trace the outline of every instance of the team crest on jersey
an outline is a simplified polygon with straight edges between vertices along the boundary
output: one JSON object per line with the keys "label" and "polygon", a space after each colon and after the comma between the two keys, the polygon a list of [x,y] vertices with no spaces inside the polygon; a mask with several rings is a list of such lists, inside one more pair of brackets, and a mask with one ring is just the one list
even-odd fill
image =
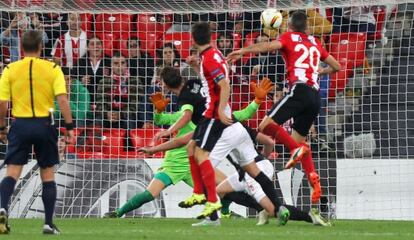
{"label": "team crest on jersey", "polygon": [[291,37],[292,37],[292,41],[297,42],[302,42],[302,39],[300,35],[296,34],[292,34]]}

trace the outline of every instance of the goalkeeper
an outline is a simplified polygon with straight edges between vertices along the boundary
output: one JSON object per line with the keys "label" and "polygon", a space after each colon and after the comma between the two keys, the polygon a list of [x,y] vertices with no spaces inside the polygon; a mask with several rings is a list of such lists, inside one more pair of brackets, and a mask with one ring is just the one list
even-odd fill
{"label": "goalkeeper", "polygon": [[[178,131],[175,137],[175,139],[194,131],[196,126],[193,122],[195,116],[201,116],[205,105],[205,99],[202,94],[204,90],[200,81],[196,80],[184,81],[177,70],[172,67],[165,67],[161,74],[164,87],[178,96],[179,111],[175,113],[163,113],[170,100],[165,99],[161,93],[156,93],[151,96],[151,100],[156,110],[154,113],[154,121],[156,125],[172,125],[169,129],[160,132],[154,137],[157,139],[163,137],[169,136]],[[186,145],[178,148],[167,151],[163,162],[160,168],[157,172],[145,191],[136,195],[127,201],[122,207],[110,212],[106,213],[105,217],[115,218],[124,216],[123,215],[140,207],[144,204],[153,200],[158,197],[162,190],[171,185],[183,181],[193,188],[193,184]],[[240,121],[248,120],[258,109],[260,104],[272,87],[270,80],[264,79],[260,85],[253,84],[253,88],[256,96],[255,100],[242,110],[234,112],[234,116]]]}

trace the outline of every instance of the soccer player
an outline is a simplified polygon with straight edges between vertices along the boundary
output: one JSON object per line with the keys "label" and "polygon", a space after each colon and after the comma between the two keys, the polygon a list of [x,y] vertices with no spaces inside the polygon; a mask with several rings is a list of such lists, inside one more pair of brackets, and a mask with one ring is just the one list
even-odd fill
{"label": "soccer player", "polygon": [[[230,92],[230,88],[228,76],[228,66],[223,56],[220,51],[210,45],[211,35],[209,24],[205,22],[200,22],[192,25],[192,36],[196,47],[200,54],[201,61],[200,66],[200,76],[205,90],[203,93],[206,99],[205,110],[203,113],[203,119],[196,123],[197,126],[193,136],[194,140],[189,143],[189,150],[194,150],[194,154],[189,154],[190,165],[194,186],[193,194],[183,202],[188,206],[196,204],[200,204],[206,201],[205,209],[198,217],[205,217],[209,216],[222,207],[216,193],[215,176],[214,169],[209,159],[210,154],[223,132],[225,128],[233,123],[231,116],[231,110],[228,103]],[[206,188],[207,200],[204,195],[204,189]]]}
{"label": "soccer player", "polygon": [[[59,159],[57,143],[57,130],[51,118],[49,109],[53,109],[55,96],[66,125],[66,142],[74,141],[72,117],[67,97],[64,76],[60,67],[56,64],[39,58],[42,51],[42,32],[30,30],[23,34],[22,41],[22,48],[25,54],[24,59],[11,63],[4,70],[0,82],[0,140],[4,141],[8,140],[8,147],[5,159],[7,166],[7,172],[0,184],[1,205],[0,212],[0,234],[9,233],[10,229],[8,222],[8,205],[18,179],[33,147],[40,170],[40,175],[43,186],[42,193],[45,215],[45,222],[42,233],[58,235],[60,231],[53,222],[53,216],[57,191],[54,179],[54,165],[59,164]],[[11,102],[13,118],[15,118],[7,136],[6,119],[9,101]]]}
{"label": "soccer player", "polygon": [[[330,74],[339,71],[340,67],[339,63],[324,49],[319,41],[314,37],[307,34],[307,17],[305,13],[300,11],[295,11],[291,16],[289,23],[290,31],[281,35],[277,41],[258,43],[233,52],[228,55],[228,59],[235,61],[241,58],[244,54],[253,53],[271,52],[276,50],[280,50],[286,63],[287,73],[287,81],[290,87],[290,92],[276,104],[273,107],[268,113],[259,126],[260,131],[272,137],[285,145],[291,152],[291,157],[284,168],[291,168],[300,160],[312,189],[312,202],[315,203],[319,201],[321,194],[321,190],[319,177],[315,170],[309,147],[306,144],[306,137],[312,124],[319,113],[320,105],[320,97],[318,91],[319,87],[317,81],[319,74]],[[294,118],[292,137],[283,129],[282,124],[291,118]],[[328,64],[327,68],[319,69],[320,60]]]}

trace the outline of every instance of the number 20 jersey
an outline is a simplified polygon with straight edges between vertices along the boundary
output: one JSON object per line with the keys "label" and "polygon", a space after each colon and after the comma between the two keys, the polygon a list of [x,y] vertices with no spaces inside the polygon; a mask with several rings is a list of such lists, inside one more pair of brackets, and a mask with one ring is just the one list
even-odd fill
{"label": "number 20 jersey", "polygon": [[289,86],[293,86],[296,82],[306,83],[309,86],[319,89],[318,78],[318,68],[321,59],[323,61],[330,55],[322,46],[319,40],[312,36],[299,32],[286,32],[279,37],[278,41],[282,44],[282,48],[280,51],[285,61],[287,72],[287,81]]}

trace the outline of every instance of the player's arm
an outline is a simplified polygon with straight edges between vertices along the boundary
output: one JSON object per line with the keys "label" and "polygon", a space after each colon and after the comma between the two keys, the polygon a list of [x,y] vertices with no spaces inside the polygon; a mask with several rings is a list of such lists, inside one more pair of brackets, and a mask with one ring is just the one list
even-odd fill
{"label": "player's arm", "polygon": [[264,78],[259,84],[257,84],[253,82],[250,84],[255,94],[255,100],[252,102],[245,108],[241,110],[233,112],[233,116],[239,121],[244,121],[252,118],[252,116],[256,113],[259,108],[261,103],[265,100],[267,95],[274,85],[273,84],[268,78]]}
{"label": "player's arm", "polygon": [[272,153],[274,149],[275,143],[270,137],[259,132],[256,137],[257,142],[264,145],[263,152],[264,157],[266,157],[266,158]]}
{"label": "player's arm", "polygon": [[154,111],[154,123],[157,125],[171,125],[178,121],[183,114],[184,113],[180,111],[173,113],[167,113],[163,112],[159,113],[156,111]]}
{"label": "player's arm", "polygon": [[341,67],[338,61],[331,55],[330,55],[322,61],[329,65],[328,66],[328,67],[322,69],[317,72],[320,74],[330,74],[335,73],[339,71]]}
{"label": "player's arm", "polygon": [[141,152],[152,155],[153,154],[155,154],[159,152],[162,152],[181,147],[186,145],[191,139],[193,135],[193,132],[191,132],[178,138],[175,138],[171,140],[156,146],[150,147],[143,147],[138,150],[140,152]]}
{"label": "player's arm", "polygon": [[281,42],[277,40],[274,41],[270,42],[263,42],[254,44],[247,47],[242,48],[238,50],[234,51],[227,56],[227,60],[237,61],[238,59],[242,58],[243,55],[250,53],[256,54],[266,52],[270,52],[284,48]]}
{"label": "player's arm", "polygon": [[[3,71],[1,76],[0,83],[0,129],[2,128],[5,130],[6,126],[6,120],[8,109],[8,103],[11,99],[11,89],[9,77],[9,67],[6,66]],[[1,130],[0,131],[0,133],[4,131]]]}
{"label": "player's arm", "polygon": [[230,85],[229,81],[226,76],[225,78],[219,81],[218,84],[220,87],[220,94],[219,107],[218,111],[219,117],[222,123],[228,125],[232,124],[232,119],[226,116],[225,112],[225,108],[226,108],[229,101],[230,93]]}
{"label": "player's arm", "polygon": [[189,104],[186,104],[182,106],[180,110],[181,116],[180,118],[176,120],[170,128],[166,130],[158,132],[155,137],[155,141],[158,141],[158,139],[172,135],[172,134],[185,126],[189,123],[191,122],[193,110],[193,106]]}

